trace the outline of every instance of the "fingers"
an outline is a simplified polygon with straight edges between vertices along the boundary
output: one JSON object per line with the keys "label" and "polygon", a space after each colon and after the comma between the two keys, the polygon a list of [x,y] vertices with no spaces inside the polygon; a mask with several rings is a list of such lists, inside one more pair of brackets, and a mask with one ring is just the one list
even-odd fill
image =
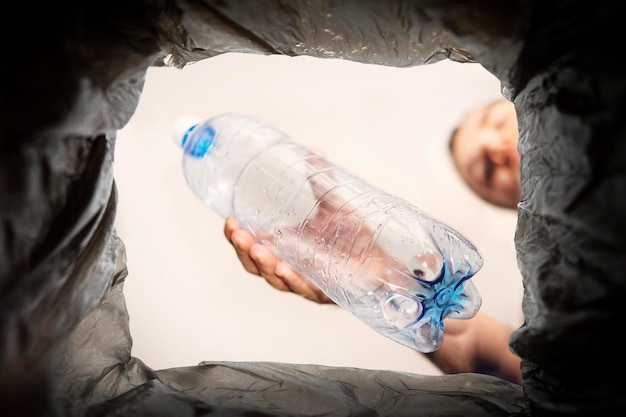
{"label": "fingers", "polygon": [[277,265],[283,264],[280,269],[285,274],[293,280],[297,280],[299,276],[289,265],[281,261],[263,245],[255,242],[253,235],[241,228],[235,217],[227,217],[224,228],[224,234],[228,241],[232,244],[241,263],[246,271],[252,274],[261,276],[274,288],[283,291],[291,291],[288,285],[283,281],[282,277],[277,276],[275,272]]}
{"label": "fingers", "polygon": [[241,228],[236,219],[230,217],[225,220],[224,235],[233,246],[240,262],[249,273],[263,277],[273,288],[282,291],[289,291],[320,304],[333,302],[318,288],[303,277],[290,265],[286,262],[281,260],[262,244],[256,242],[252,234]]}
{"label": "fingers", "polygon": [[260,270],[257,264],[250,256],[250,251],[255,242],[253,236],[243,229],[237,229],[232,231],[227,237],[235,249],[237,256],[246,271],[252,274],[260,275]]}
{"label": "fingers", "polygon": [[224,230],[224,234],[227,240],[232,244],[231,235],[232,235],[234,231],[242,229],[235,217],[231,216],[225,219]]}
{"label": "fingers", "polygon": [[283,291],[290,291],[290,289],[281,277],[277,276],[275,272],[277,265],[282,262],[262,244],[254,244],[249,251],[249,256],[256,264],[259,270],[259,275],[263,277],[273,288]]}
{"label": "fingers", "polygon": [[283,261],[278,264],[274,270],[274,274],[281,279],[292,292],[301,296],[311,301],[321,304],[333,303],[334,302],[316,286],[302,276],[287,263]]}
{"label": "fingers", "polygon": [[260,272],[259,274],[274,288],[281,291],[288,291],[320,304],[332,302],[321,290],[311,283],[301,275],[290,265],[286,262],[281,260],[272,253],[263,244],[254,244],[251,248],[249,253],[250,257],[256,264]]}

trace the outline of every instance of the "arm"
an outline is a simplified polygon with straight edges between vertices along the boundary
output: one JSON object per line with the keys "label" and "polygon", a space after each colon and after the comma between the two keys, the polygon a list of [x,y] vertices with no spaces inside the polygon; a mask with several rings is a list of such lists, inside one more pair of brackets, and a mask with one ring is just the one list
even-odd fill
{"label": "arm", "polygon": [[509,338],[514,329],[510,326],[479,311],[471,320],[446,320],[444,341],[440,349],[431,353],[425,354],[429,360],[444,372],[449,373],[475,372],[492,375],[518,384],[522,383],[520,364],[520,358],[509,349]]}
{"label": "arm", "polygon": [[[521,383],[520,359],[511,352],[508,345],[508,339],[513,330],[510,326],[479,312],[472,320],[446,320],[444,343],[439,350],[426,354],[428,359],[445,373],[476,372],[494,375],[516,383]],[[225,221],[224,233],[227,239],[233,246],[241,263],[249,273],[263,277],[276,290],[292,292],[320,304],[333,303],[324,293],[304,278],[286,262],[280,260],[263,245],[256,243],[252,235],[243,229],[232,216]]]}

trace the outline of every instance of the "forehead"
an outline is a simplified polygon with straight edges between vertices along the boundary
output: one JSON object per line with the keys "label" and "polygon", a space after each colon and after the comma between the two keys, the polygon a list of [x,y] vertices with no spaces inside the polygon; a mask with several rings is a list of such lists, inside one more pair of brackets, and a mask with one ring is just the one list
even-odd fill
{"label": "forehead", "polygon": [[452,145],[452,152],[455,163],[458,169],[463,173],[468,167],[468,163],[475,158],[476,154],[480,153],[480,149],[479,145],[480,139],[479,133],[489,109],[488,107],[481,107],[468,114],[458,127],[455,134]]}
{"label": "forehead", "polygon": [[488,116],[493,112],[501,108],[508,107],[511,103],[504,99],[498,99],[476,109],[470,112],[461,123],[460,129],[469,130],[478,129],[484,126],[487,122]]}

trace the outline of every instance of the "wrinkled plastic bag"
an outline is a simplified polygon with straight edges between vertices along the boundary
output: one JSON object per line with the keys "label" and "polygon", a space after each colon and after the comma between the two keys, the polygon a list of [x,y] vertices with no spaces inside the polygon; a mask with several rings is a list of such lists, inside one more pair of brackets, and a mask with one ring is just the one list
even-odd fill
{"label": "wrinkled plastic bag", "polygon": [[[4,32],[6,49],[2,73],[0,156],[0,415],[243,415],[249,409],[265,415],[462,415],[488,416],[550,413],[568,415],[624,411],[622,346],[610,337],[620,329],[625,286],[623,255],[626,251],[626,151],[621,104],[625,97],[624,64],[612,56],[623,37],[617,6],[607,1],[590,2],[584,7],[566,2],[424,1],[267,1],[171,1],[125,4],[76,2],[68,6],[18,4],[12,15],[29,17],[23,36]],[[525,287],[525,322],[512,337],[511,346],[522,358],[523,388],[486,375],[423,376],[391,372],[273,363],[209,362],[181,369],[153,370],[133,355],[122,285],[127,277],[124,248],[113,227],[116,199],[112,165],[116,131],[124,126],[136,107],[148,66],[183,65],[227,52],[303,55],[399,67],[432,63],[442,59],[480,63],[502,81],[504,95],[514,101],[518,112],[523,194],[515,240]]]}

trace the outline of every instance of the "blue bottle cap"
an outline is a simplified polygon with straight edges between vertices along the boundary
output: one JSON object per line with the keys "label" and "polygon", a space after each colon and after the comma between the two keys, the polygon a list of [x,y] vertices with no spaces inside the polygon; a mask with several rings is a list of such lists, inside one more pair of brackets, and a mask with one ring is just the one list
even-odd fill
{"label": "blue bottle cap", "polygon": [[201,130],[193,137],[193,141],[189,142],[191,135],[201,123],[200,119],[194,116],[183,116],[176,121],[174,127],[174,138],[176,143],[184,149],[185,154],[189,155],[196,158],[201,158],[205,156],[213,143],[216,132],[210,125],[203,125]]}

